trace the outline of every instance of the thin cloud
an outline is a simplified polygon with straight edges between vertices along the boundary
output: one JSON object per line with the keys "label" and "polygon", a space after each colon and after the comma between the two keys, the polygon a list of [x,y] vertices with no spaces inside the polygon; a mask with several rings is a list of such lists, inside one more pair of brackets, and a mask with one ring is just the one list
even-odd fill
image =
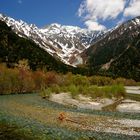
{"label": "thin cloud", "polygon": [[18,0],[18,4],[22,4],[22,0]]}

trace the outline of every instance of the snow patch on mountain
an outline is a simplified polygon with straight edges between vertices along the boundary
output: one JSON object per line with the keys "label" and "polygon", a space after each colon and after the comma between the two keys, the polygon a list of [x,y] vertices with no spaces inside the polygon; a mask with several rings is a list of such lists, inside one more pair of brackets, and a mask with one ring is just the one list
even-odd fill
{"label": "snow patch on mountain", "polygon": [[[42,48],[47,51],[51,55],[56,57],[65,63],[70,65],[74,65],[77,64],[79,59],[76,60],[77,55],[82,52],[89,47],[92,43],[96,41],[97,38],[100,38],[98,37],[104,33],[101,30],[100,32],[87,30],[88,29],[81,29],[80,27],[72,26],[67,26],[61,25],[57,23],[54,23],[43,28],[39,29],[36,25],[32,24],[28,24],[25,22],[21,20],[18,21],[10,17],[0,14],[0,20],[4,21],[7,25],[11,27],[13,31],[21,37],[27,38],[32,40]],[[75,57],[76,63],[71,61],[70,63],[70,60],[74,57]]]}

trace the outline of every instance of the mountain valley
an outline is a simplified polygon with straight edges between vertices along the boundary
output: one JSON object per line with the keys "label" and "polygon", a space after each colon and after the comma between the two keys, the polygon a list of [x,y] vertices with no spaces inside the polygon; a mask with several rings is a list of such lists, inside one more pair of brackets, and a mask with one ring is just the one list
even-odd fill
{"label": "mountain valley", "polygon": [[93,31],[86,29],[82,29],[78,27],[72,26],[67,26],[61,25],[56,23],[48,25],[42,28],[38,28],[38,27],[32,24],[29,25],[21,20],[18,21],[11,18],[0,13],[0,20],[4,22],[19,36],[33,41],[49,54],[54,58],[63,63],[70,66],[79,68],[79,66],[85,69],[89,69],[83,73],[88,73],[91,75],[96,74],[96,73],[115,77],[119,77],[119,76],[133,79],[138,80],[140,79],[140,17],[135,18],[117,26],[109,30],[101,31]]}

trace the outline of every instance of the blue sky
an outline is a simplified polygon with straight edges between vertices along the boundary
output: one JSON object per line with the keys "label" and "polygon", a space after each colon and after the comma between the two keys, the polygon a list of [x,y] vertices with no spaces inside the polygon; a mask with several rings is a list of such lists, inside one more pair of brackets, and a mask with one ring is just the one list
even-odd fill
{"label": "blue sky", "polygon": [[55,23],[59,23],[63,25],[69,25],[78,26],[84,28],[88,28],[94,30],[103,30],[107,28],[111,28],[124,21],[140,15],[140,0],[0,0],[0,12],[5,14],[16,19],[21,19],[26,22],[35,24],[39,27],[42,27],[48,24]]}
{"label": "blue sky", "polygon": [[79,16],[78,18],[77,11],[81,2],[81,0],[0,0],[0,12],[17,19],[21,19],[27,22],[28,23],[34,23],[39,27],[41,27],[47,24],[56,23],[58,23],[66,25],[71,25],[84,27],[82,21]]}

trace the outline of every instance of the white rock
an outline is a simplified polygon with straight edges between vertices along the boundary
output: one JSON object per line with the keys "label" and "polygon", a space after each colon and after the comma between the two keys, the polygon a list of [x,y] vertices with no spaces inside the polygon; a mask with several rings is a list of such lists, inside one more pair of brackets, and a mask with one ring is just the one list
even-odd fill
{"label": "white rock", "polygon": [[117,106],[116,110],[120,111],[121,112],[135,112],[140,113],[140,102],[131,102],[129,103],[123,103]]}

